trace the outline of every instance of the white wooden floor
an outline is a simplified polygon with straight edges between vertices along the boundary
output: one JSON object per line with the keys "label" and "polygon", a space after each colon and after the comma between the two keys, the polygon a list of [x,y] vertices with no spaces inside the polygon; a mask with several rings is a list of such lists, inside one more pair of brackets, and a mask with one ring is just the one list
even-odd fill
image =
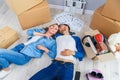
{"label": "white wooden floor", "polygon": [[[89,70],[94,69],[98,69],[102,71],[100,72],[102,72],[104,76],[104,80],[120,80],[120,60],[114,60],[106,62],[93,61],[89,59],[86,57],[82,60],[84,61],[79,62],[79,65],[75,65],[75,70],[77,70],[81,72],[81,79],[79,80],[87,80],[85,75]],[[47,55],[43,55],[42,58],[38,59],[34,59],[29,62],[28,64],[21,66],[16,65],[12,64],[12,72],[2,80],[27,80],[34,74],[41,69],[47,66],[51,63],[50,58],[47,57]],[[25,31],[22,30],[18,20],[15,14],[8,8],[7,7],[4,3],[1,8],[0,6],[0,28],[7,25],[11,27],[12,28],[17,31],[20,36],[20,39],[14,43],[11,47],[14,46],[14,45],[22,42],[25,41],[26,38]],[[82,32],[78,33],[80,37],[83,37],[84,32],[89,30],[90,28],[89,29],[89,24],[91,19],[91,15],[90,14],[86,14],[81,16],[79,15],[75,15],[79,18],[85,22],[84,26],[81,31]],[[51,14],[52,20],[54,16],[62,11],[62,10],[55,9],[51,9]],[[43,25],[41,25],[39,26],[43,26],[43,27],[48,25],[52,22],[48,23],[47,23]]]}

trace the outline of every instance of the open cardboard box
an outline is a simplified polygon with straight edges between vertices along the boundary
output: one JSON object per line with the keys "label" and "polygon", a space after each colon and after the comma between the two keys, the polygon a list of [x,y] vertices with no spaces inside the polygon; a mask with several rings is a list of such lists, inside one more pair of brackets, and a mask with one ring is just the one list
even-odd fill
{"label": "open cardboard box", "polygon": [[[111,51],[111,49],[109,53],[102,54],[98,55],[95,54],[91,47],[88,47],[83,44],[83,47],[85,51],[88,58],[95,60],[100,60],[102,62],[111,60],[115,60],[115,56],[114,55]],[[101,33],[97,30],[93,30],[95,31],[91,31],[85,32],[85,35],[89,35],[93,36],[98,33]],[[109,46],[108,47],[109,49]]]}

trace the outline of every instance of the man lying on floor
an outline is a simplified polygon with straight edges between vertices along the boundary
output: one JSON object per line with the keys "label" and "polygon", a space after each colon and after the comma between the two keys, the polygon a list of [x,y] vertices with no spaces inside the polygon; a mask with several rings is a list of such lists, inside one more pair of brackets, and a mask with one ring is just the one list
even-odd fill
{"label": "man lying on floor", "polygon": [[51,65],[48,66],[48,67],[41,70],[31,77],[29,80],[72,80],[73,78],[74,68],[74,64],[76,60],[76,58],[80,60],[81,61],[83,59],[84,55],[84,51],[80,40],[79,37],[75,36],[71,36],[70,33],[70,27],[66,24],[63,24],[59,25],[59,33],[61,33],[56,35],[57,50],[57,54],[55,54],[56,56],[54,60],[52,61]]}

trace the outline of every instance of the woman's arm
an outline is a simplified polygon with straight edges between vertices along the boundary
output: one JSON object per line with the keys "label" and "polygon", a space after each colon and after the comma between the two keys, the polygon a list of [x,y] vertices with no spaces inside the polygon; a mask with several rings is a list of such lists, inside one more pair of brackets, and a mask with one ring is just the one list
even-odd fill
{"label": "woman's arm", "polygon": [[56,49],[57,51],[57,47],[56,44],[57,46],[56,41],[52,41],[54,42],[52,43],[50,49],[49,47],[49,52],[47,53],[49,56],[50,57],[53,59],[55,59],[57,53]]}
{"label": "woman's arm", "polygon": [[46,34],[38,32],[33,32],[33,35],[38,36],[46,36]]}
{"label": "woman's arm", "polygon": [[54,40],[49,49],[43,46],[39,45],[36,47],[41,50],[42,50],[50,56],[48,57],[52,57],[50,58],[55,59],[56,55],[56,42]]}
{"label": "woman's arm", "polygon": [[36,29],[31,29],[27,30],[27,35],[31,36],[38,35],[42,35],[40,36],[44,35],[45,31],[45,29],[41,28],[34,28]]}

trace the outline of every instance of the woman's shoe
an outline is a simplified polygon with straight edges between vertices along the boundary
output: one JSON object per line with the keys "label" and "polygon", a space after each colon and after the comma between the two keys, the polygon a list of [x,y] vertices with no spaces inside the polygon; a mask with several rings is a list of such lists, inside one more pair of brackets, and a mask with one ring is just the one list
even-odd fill
{"label": "woman's shoe", "polygon": [[7,70],[1,70],[0,73],[0,79],[2,79],[6,76],[11,72],[11,69]]}

